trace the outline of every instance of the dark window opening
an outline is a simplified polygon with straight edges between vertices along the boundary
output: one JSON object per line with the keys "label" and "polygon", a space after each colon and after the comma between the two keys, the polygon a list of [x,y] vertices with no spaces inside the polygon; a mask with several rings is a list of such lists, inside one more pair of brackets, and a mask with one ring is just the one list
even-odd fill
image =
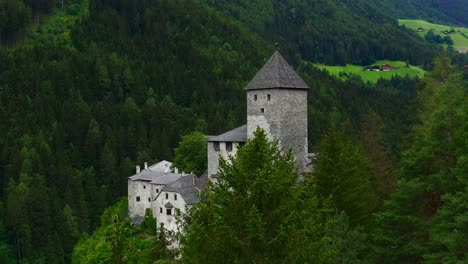
{"label": "dark window opening", "polygon": [[254,95],[254,101],[257,101],[257,95]]}
{"label": "dark window opening", "polygon": [[220,143],[218,142],[214,142],[214,149],[215,151],[219,151],[220,149]]}
{"label": "dark window opening", "polygon": [[174,194],[174,200],[177,200],[177,194]]}
{"label": "dark window opening", "polygon": [[265,111],[265,109],[263,108],[261,108],[261,113],[264,113]]}
{"label": "dark window opening", "polygon": [[170,194],[166,193],[166,199],[169,199],[169,195]]}
{"label": "dark window opening", "polygon": [[151,201],[149,197],[148,200],[149,203]]}
{"label": "dark window opening", "polygon": [[160,208],[160,212],[162,215],[163,211],[162,207],[160,207]]}
{"label": "dark window opening", "polygon": [[140,201],[140,197],[138,195],[136,198],[137,203],[138,202]]}
{"label": "dark window opening", "polygon": [[146,189],[146,186],[144,184],[143,188]]}
{"label": "dark window opening", "polygon": [[270,101],[271,97],[271,95],[269,93],[267,96],[267,100]]}
{"label": "dark window opening", "polygon": [[232,151],[233,144],[231,143],[233,142],[226,142],[226,150],[228,151]]}
{"label": "dark window opening", "polygon": [[156,189],[156,193],[159,193],[159,189]]}
{"label": "dark window opening", "polygon": [[170,209],[166,209],[166,214],[168,215],[172,215],[172,210]]}

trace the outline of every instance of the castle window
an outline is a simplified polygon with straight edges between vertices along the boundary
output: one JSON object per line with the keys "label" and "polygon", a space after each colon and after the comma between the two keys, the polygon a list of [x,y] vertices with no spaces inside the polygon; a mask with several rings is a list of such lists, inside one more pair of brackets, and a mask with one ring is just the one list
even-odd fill
{"label": "castle window", "polygon": [[168,215],[172,215],[172,210],[170,209],[166,209],[166,214]]}
{"label": "castle window", "polygon": [[254,101],[257,101],[257,95],[254,95]]}
{"label": "castle window", "polygon": [[156,193],[159,193],[159,189],[156,189]]}
{"label": "castle window", "polygon": [[232,142],[226,142],[226,150],[228,151],[232,151],[232,146],[233,146]]}
{"label": "castle window", "polygon": [[214,149],[215,151],[219,151],[220,149],[220,143],[218,142],[214,142]]}
{"label": "castle window", "polygon": [[271,97],[271,95],[269,93],[267,96],[267,100],[270,101]]}
{"label": "castle window", "polygon": [[264,113],[265,111],[265,109],[263,108],[261,108],[261,113]]}
{"label": "castle window", "polygon": [[146,185],[143,185],[143,188],[146,189]]}
{"label": "castle window", "polygon": [[163,211],[162,207],[160,207],[160,208],[160,212],[162,215]]}
{"label": "castle window", "polygon": [[166,196],[166,199],[169,199],[169,194],[167,192],[165,196]]}
{"label": "castle window", "polygon": [[140,201],[140,197],[138,195],[136,198],[136,202],[139,202]]}
{"label": "castle window", "polygon": [[174,200],[177,200],[177,194],[174,194]]}
{"label": "castle window", "polygon": [[149,197],[148,200],[149,203],[151,201]]}

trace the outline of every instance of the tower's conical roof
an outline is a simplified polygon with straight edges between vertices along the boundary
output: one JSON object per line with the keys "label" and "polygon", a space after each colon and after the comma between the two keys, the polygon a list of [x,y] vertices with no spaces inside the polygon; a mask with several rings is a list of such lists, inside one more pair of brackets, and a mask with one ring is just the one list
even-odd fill
{"label": "tower's conical roof", "polygon": [[308,89],[309,87],[302,79],[287,62],[280,53],[276,51],[267,62],[249,83],[246,88],[246,90],[267,89],[277,88],[296,89]]}

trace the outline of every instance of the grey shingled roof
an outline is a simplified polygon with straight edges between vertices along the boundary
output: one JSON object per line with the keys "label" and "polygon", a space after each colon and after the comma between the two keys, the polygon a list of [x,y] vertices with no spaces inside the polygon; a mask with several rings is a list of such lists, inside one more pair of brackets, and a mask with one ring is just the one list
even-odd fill
{"label": "grey shingled roof", "polygon": [[193,185],[193,175],[185,175],[175,182],[171,184],[164,187],[161,191],[179,193],[183,198],[187,205],[191,205],[199,202],[199,192],[204,190],[208,183],[208,177],[207,171],[196,179],[196,186]]}
{"label": "grey shingled roof", "polygon": [[152,184],[156,184],[165,185],[170,184],[176,181],[182,177],[182,174],[178,174],[170,172],[169,173],[165,173],[160,171],[152,171],[148,169],[141,171],[141,172],[130,177],[129,178],[130,180],[135,181],[144,181],[149,182]]}
{"label": "grey shingled roof", "polygon": [[277,88],[298,89],[308,89],[309,87],[302,79],[287,62],[277,50],[250,82],[246,87],[246,90],[267,89]]}
{"label": "grey shingled roof", "polygon": [[247,125],[244,125],[239,127],[220,135],[212,137],[208,139],[208,142],[246,142],[247,140]]}

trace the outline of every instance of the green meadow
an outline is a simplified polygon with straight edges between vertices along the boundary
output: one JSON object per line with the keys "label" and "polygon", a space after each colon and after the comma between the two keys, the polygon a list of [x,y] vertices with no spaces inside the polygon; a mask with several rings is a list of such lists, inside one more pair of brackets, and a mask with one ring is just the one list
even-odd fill
{"label": "green meadow", "polygon": [[314,66],[320,69],[328,71],[332,75],[337,77],[341,79],[348,79],[353,77],[351,76],[359,76],[365,82],[376,83],[380,79],[390,79],[395,76],[403,77],[408,76],[412,78],[422,78],[426,72],[424,70],[418,67],[410,65],[407,67],[405,62],[400,61],[380,60],[371,65],[379,65],[388,64],[394,67],[398,67],[399,68],[394,70],[388,71],[369,71],[363,70],[364,66],[347,64],[346,66],[331,66],[314,64]]}
{"label": "green meadow", "polygon": [[423,28],[425,30],[421,32],[416,32],[423,38],[427,32],[432,29],[435,34],[442,36],[446,36],[442,31],[454,29],[455,33],[449,35],[452,39],[454,43],[455,48],[462,52],[468,52],[468,28],[462,27],[453,27],[445,25],[435,24],[428,22],[424,20],[417,20],[399,19],[399,24],[411,29],[416,30],[419,28]]}

